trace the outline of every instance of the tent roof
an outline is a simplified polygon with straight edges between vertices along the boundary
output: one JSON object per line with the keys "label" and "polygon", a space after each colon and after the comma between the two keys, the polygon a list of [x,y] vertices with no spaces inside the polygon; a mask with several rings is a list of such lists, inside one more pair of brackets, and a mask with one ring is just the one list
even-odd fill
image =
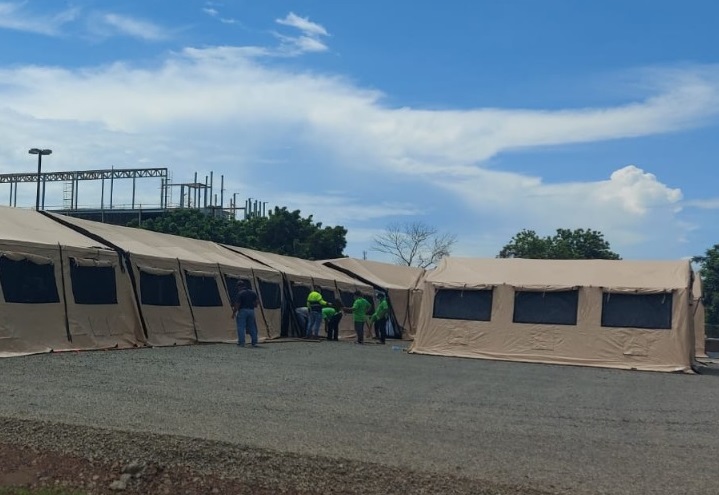
{"label": "tent roof", "polygon": [[380,287],[387,289],[402,289],[413,288],[426,270],[418,267],[412,267],[385,263],[367,260],[361,260],[353,258],[338,258],[324,261],[326,265],[331,264],[353,273],[362,278]]}
{"label": "tent roof", "polygon": [[291,275],[321,279],[328,281],[337,281],[362,287],[370,288],[371,287],[343,273],[323,265],[322,262],[309,260],[288,256],[232,246],[226,246],[231,249],[282,272]]}
{"label": "tent roof", "polygon": [[437,269],[427,272],[425,281],[464,284],[468,286],[489,285],[535,286],[554,287],[587,286],[638,289],[676,289],[689,288],[691,272],[689,261],[561,260],[511,259],[488,259],[447,257],[443,259]]}
{"label": "tent roof", "polygon": [[187,261],[206,263],[217,263],[230,266],[268,271],[273,271],[261,264],[236,254],[216,243],[209,241],[188,238],[141,229],[119,226],[52,214],[55,218],[79,227],[106,240],[123,250],[133,254],[176,259]]}
{"label": "tent roof", "polygon": [[0,206],[0,238],[4,240],[37,243],[35,244],[61,245],[70,247],[99,248],[108,249],[108,247],[100,244],[94,240],[57,223],[42,214],[32,210]]}

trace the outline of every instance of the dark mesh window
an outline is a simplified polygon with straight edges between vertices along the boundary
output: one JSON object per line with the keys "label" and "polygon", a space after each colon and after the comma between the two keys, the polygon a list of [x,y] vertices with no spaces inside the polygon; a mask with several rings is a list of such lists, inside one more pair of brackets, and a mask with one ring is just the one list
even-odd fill
{"label": "dark mesh window", "polygon": [[309,287],[293,283],[291,284],[293,301],[295,307],[302,307],[307,305],[307,297],[311,291]]}
{"label": "dark mesh window", "polygon": [[117,304],[117,295],[115,271],[114,267],[110,266],[78,266],[75,262],[71,262],[70,266],[73,297],[76,304],[100,305],[107,304]]}
{"label": "dark mesh window", "polygon": [[281,289],[280,284],[259,279],[259,288],[263,307],[266,309],[277,309],[281,308]]}
{"label": "dark mesh window", "polygon": [[578,290],[568,290],[570,291],[544,292],[516,291],[514,301],[514,311],[513,322],[518,323],[548,324],[567,325],[576,325],[577,321],[578,295]]}
{"label": "dark mesh window", "polygon": [[0,280],[6,303],[13,303],[38,304],[60,302],[55,277],[53,264],[36,264],[29,260],[14,261],[6,257],[0,257]]}
{"label": "dark mesh window", "polygon": [[218,307],[223,306],[215,276],[207,276],[193,275],[186,273],[187,287],[189,294],[192,307]]}
{"label": "dark mesh window", "polygon": [[491,321],[491,315],[493,290],[470,290],[440,289],[435,293],[434,303],[433,318],[446,319],[455,319],[481,321]]}
{"label": "dark mesh window", "polygon": [[251,282],[249,278],[241,277],[230,275],[224,274],[225,282],[227,289],[229,300],[234,303],[238,293],[237,286],[238,281],[243,281],[247,287],[252,288]]}
{"label": "dark mesh window", "polygon": [[151,274],[141,271],[140,276],[141,302],[143,305],[166,306],[180,306],[177,286],[174,274],[162,275]]}
{"label": "dark mesh window", "polygon": [[354,296],[353,292],[341,291],[340,292],[340,297],[343,307],[350,307],[353,305],[354,301]]}
{"label": "dark mesh window", "polygon": [[672,311],[673,297],[672,293],[660,294],[623,294],[605,293],[603,296],[602,317],[601,325],[605,327],[621,327],[655,329],[672,329]]}
{"label": "dark mesh window", "polygon": [[321,294],[324,300],[329,304],[330,304],[334,303],[335,299],[336,299],[334,290],[323,288],[321,290]]}

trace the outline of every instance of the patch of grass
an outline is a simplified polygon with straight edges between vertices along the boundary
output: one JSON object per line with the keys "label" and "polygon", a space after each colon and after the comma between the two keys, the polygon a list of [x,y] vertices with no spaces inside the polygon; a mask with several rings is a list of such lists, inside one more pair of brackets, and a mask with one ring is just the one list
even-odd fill
{"label": "patch of grass", "polygon": [[24,488],[16,488],[0,487],[0,495],[83,495],[82,493],[59,488],[38,488],[34,489]]}

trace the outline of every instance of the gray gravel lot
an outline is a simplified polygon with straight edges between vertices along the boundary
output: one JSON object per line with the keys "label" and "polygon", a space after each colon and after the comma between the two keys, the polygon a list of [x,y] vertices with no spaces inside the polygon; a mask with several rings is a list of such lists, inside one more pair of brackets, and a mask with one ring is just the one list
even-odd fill
{"label": "gray gravel lot", "polygon": [[719,494],[715,465],[719,454],[719,376],[648,373],[410,355],[385,346],[322,342],[318,343],[270,343],[257,350],[229,345],[212,345],[120,351],[52,354],[0,360],[0,417],[25,418],[134,431],[175,434],[295,454],[327,456],[454,475],[514,485],[529,485],[556,493],[603,494]]}

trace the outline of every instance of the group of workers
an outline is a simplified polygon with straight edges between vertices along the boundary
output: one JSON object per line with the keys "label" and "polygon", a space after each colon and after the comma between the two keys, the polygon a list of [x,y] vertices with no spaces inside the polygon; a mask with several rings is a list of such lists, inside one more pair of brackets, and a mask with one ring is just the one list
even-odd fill
{"label": "group of workers", "polygon": [[[307,297],[306,306],[297,308],[295,312],[300,326],[304,331],[302,338],[313,339],[319,339],[320,328],[323,321],[325,322],[327,340],[337,341],[339,337],[339,325],[344,313],[351,313],[353,319],[356,336],[356,344],[364,344],[365,328],[367,324],[374,327],[374,336],[380,344],[385,344],[389,307],[384,293],[378,292],[376,296],[378,303],[374,312],[370,316],[371,304],[359,291],[355,291],[353,305],[345,308],[338,300],[331,304],[325,301],[318,287],[314,287]],[[252,347],[258,347],[258,333],[255,315],[255,309],[258,305],[259,301],[258,295],[244,281],[238,281],[237,290],[232,306],[233,311],[232,318],[236,320],[238,340],[238,346],[245,347],[245,334],[250,333]]]}
{"label": "group of workers", "polygon": [[389,307],[384,293],[378,292],[376,296],[378,304],[374,312],[370,315],[371,303],[364,297],[360,291],[355,291],[353,305],[345,308],[338,300],[331,304],[325,301],[318,287],[316,287],[308,294],[306,307],[302,307],[295,309],[301,326],[306,330],[303,338],[314,339],[320,339],[319,335],[321,323],[325,321],[327,340],[338,340],[339,325],[344,313],[351,313],[353,320],[356,337],[355,343],[364,344],[365,328],[367,324],[374,327],[374,335],[380,344],[385,344],[386,336],[386,329],[389,311]]}

